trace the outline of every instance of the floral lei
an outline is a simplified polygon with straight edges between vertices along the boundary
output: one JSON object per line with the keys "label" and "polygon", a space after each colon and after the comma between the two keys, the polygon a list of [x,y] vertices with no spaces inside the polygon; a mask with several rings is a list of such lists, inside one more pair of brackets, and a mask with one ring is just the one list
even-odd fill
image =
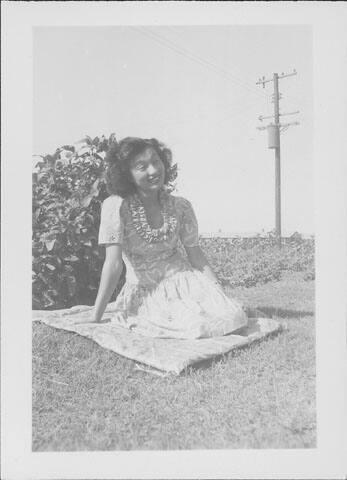
{"label": "floral lei", "polygon": [[163,223],[162,227],[156,229],[151,227],[148,222],[144,206],[143,205],[139,196],[135,194],[130,197],[129,204],[133,224],[137,233],[149,243],[165,241],[170,237],[175,230],[177,225],[177,219],[173,212],[170,212],[168,208],[168,194],[162,190],[159,193],[159,200],[162,207]]}

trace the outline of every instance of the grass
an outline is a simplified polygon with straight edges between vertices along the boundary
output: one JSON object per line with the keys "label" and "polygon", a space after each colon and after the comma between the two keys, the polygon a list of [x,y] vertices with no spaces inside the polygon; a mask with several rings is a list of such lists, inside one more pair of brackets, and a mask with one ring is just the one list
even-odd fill
{"label": "grass", "polygon": [[52,451],[115,450],[241,448],[315,448],[315,338],[314,315],[314,281],[303,281],[302,274],[291,273],[281,280],[250,288],[237,288],[226,292],[237,297],[251,307],[260,309],[267,315],[286,323],[287,331],[189,370],[179,377],[157,377],[136,369],[136,363],[101,348],[90,340],[72,333],[57,330],[42,324],[33,324],[33,451]]}

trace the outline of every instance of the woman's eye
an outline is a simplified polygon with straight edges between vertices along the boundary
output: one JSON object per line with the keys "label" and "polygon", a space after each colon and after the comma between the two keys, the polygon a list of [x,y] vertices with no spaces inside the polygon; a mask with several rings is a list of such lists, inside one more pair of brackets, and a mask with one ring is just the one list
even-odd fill
{"label": "woman's eye", "polygon": [[159,165],[159,160],[155,159],[157,160],[153,160],[151,163],[153,167],[154,166],[156,169]]}

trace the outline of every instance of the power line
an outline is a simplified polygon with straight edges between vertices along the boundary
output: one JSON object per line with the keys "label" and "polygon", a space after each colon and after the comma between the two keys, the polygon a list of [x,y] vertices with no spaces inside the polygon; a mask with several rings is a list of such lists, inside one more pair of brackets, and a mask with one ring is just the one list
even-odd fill
{"label": "power line", "polygon": [[[268,94],[261,93],[257,90],[248,81],[242,81],[228,70],[208,61],[202,57],[195,54],[185,48],[179,46],[161,35],[155,33],[151,30],[145,30],[139,27],[131,27],[154,41],[180,55],[211,70],[217,74],[230,79],[239,86],[245,89],[254,95],[256,95],[263,99],[264,97],[268,98]],[[286,99],[291,105],[294,101],[289,95],[285,95],[283,99]]]}
{"label": "power line", "polygon": [[[235,76],[229,69],[223,68],[204,59],[200,56],[199,58],[212,65],[219,70],[225,73],[226,71],[230,75],[234,77],[237,81],[249,86],[253,93],[259,94],[260,93],[267,98],[267,94],[264,92],[260,92],[254,87],[254,83],[250,80],[246,80],[245,77],[244,72],[239,72],[242,76],[243,80]],[[289,100],[289,104],[294,102],[297,103],[301,103],[306,102],[306,99],[302,99],[298,100],[297,98],[292,96],[292,94],[289,95],[285,94],[282,98]],[[179,34],[175,28],[171,26],[166,26],[165,28]],[[152,32],[154,36],[155,35],[164,39],[174,45],[175,45],[173,42],[164,37],[159,35]],[[178,48],[184,49],[184,48],[176,44]],[[197,54],[190,52],[192,56],[193,55],[197,56]]]}
{"label": "power line", "polygon": [[253,87],[249,87],[246,83],[240,80],[228,71],[202,58],[202,57],[192,53],[186,49],[178,46],[174,43],[170,41],[166,38],[154,33],[154,32],[137,27],[130,27],[142,34],[180,55],[205,67],[218,74],[228,78],[239,86],[247,90],[254,95],[256,95],[259,97],[264,98],[264,94],[261,93]]}
{"label": "power line", "polygon": [[[241,75],[242,79],[238,77],[228,69],[224,67],[222,67],[205,59],[204,59],[200,56],[203,60],[218,69],[229,74],[230,75],[235,78],[235,80],[242,83],[243,84],[248,85],[248,86],[255,94],[259,95],[259,92],[263,96],[267,96],[265,93],[261,92],[254,87],[254,83],[250,80],[246,80],[245,77],[244,72],[239,72]],[[167,28],[172,31],[178,33],[173,27],[169,26],[165,28]],[[193,54],[191,51],[192,54],[197,56],[197,54]],[[184,48],[182,47],[178,46],[180,47],[178,48]]]}

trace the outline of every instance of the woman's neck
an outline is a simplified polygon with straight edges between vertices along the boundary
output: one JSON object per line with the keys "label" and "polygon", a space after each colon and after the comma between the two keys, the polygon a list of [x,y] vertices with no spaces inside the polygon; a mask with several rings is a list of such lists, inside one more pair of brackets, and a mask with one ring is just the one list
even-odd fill
{"label": "woman's neck", "polygon": [[158,205],[160,202],[159,193],[158,191],[150,192],[137,191],[137,194],[144,205],[147,206]]}

